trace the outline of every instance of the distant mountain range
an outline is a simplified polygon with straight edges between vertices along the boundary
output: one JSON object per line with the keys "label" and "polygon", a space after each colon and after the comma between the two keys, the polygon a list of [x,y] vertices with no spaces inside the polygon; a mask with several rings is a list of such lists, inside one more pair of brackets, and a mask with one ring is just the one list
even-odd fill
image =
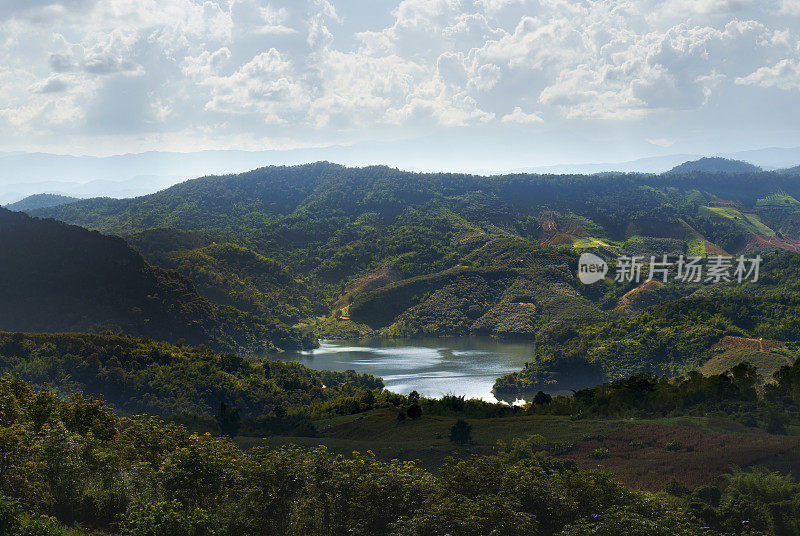
{"label": "distant mountain range", "polygon": [[[43,153],[0,153],[0,204],[12,203],[32,194],[50,193],[74,197],[110,197],[121,198],[141,196],[161,190],[185,180],[201,176],[242,172],[269,165],[287,165],[326,160],[349,164],[360,164],[353,147],[327,147],[323,148],[280,151],[204,151],[191,153],[151,152],[104,157],[58,155]],[[557,165],[528,167],[506,170],[479,169],[465,170],[475,174],[487,175],[505,172],[556,174],[592,174],[605,172],[642,173],[663,173],[687,161],[697,160],[708,155],[692,154],[673,154],[620,162],[577,163]],[[794,148],[772,148],[712,155],[721,158],[744,161],[767,170],[789,168],[800,165],[800,147]]]}

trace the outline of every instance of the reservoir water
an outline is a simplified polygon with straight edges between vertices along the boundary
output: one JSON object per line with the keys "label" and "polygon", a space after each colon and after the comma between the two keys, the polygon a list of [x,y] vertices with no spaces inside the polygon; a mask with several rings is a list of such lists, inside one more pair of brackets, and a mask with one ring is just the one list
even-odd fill
{"label": "reservoir water", "polygon": [[382,378],[387,389],[407,395],[414,390],[427,397],[439,397],[446,394],[462,395],[468,398],[481,398],[488,401],[497,401],[491,392],[496,377],[522,368],[526,361],[532,361],[534,351],[533,342],[507,342],[485,337],[463,337],[402,340],[355,341],[337,340],[321,340],[319,349],[281,354],[281,359],[298,361],[311,368],[344,371],[350,369],[360,373],[369,373]]}

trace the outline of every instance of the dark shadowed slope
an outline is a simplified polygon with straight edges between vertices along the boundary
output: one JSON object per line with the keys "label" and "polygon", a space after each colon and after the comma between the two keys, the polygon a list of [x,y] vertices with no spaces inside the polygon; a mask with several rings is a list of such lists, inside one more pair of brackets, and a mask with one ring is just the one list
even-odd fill
{"label": "dark shadowed slope", "polygon": [[189,344],[258,352],[280,347],[298,347],[302,338],[292,330],[231,308],[218,306],[198,295],[192,283],[180,274],[151,266],[122,239],[110,237],[52,220],[41,220],[0,208],[0,330],[44,332],[112,330],[174,342],[182,340]]}

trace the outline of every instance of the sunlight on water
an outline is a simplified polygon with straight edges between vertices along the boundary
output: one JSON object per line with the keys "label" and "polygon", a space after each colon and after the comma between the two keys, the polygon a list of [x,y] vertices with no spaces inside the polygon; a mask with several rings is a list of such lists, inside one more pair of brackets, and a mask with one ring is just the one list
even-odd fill
{"label": "sunlight on water", "polygon": [[360,373],[369,373],[382,377],[387,389],[405,394],[415,390],[426,396],[437,397],[447,394],[463,395],[468,398],[481,398],[488,401],[496,401],[491,391],[495,379],[499,376],[522,368],[525,362],[531,360],[533,349],[532,344],[515,342],[504,342],[482,337],[466,337],[450,339],[426,339],[395,341],[372,341],[368,344],[362,342],[325,340],[320,342],[320,348],[314,350],[283,354],[282,359],[299,361],[312,368],[342,371],[350,369]]}

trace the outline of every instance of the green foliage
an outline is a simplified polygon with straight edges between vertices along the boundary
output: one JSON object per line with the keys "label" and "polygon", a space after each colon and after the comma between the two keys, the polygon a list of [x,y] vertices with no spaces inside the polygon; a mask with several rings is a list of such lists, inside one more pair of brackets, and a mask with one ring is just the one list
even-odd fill
{"label": "green foliage", "polygon": [[[761,380],[749,363],[742,363],[722,374],[706,376],[694,371],[684,377],[670,378],[642,374],[580,390],[569,397],[558,395],[547,405],[530,404],[526,410],[531,413],[563,415],[570,415],[577,418],[598,417],[655,417],[685,415],[707,415],[712,414],[729,417],[749,426],[759,426],[771,433],[781,434],[786,433],[788,424],[798,422],[800,418],[800,399],[783,393],[796,393],[791,387],[796,380],[798,366],[785,367],[775,374],[776,381],[765,386],[765,397],[759,397],[757,389]],[[677,441],[664,446],[668,450],[681,450],[684,446]],[[583,440],[602,439],[589,434]]]}
{"label": "green foliage", "polygon": [[102,235],[51,220],[39,220],[0,208],[0,295],[0,329],[12,331],[113,331],[177,342],[184,341],[194,345],[204,344],[214,348],[260,354],[280,348],[310,347],[313,342],[299,332],[268,318],[262,318],[228,307],[216,305],[198,295],[191,281],[175,273],[149,265],[121,239]]}
{"label": "green foliage", "polygon": [[398,536],[451,534],[462,535],[506,534],[557,536],[584,534],[689,535],[798,534],[796,510],[800,504],[800,486],[795,479],[761,470],[735,473],[724,478],[722,492],[698,489],[693,495],[667,498],[628,489],[604,472],[578,470],[573,462],[550,459],[540,451],[546,444],[541,436],[516,441],[490,455],[446,459],[435,476],[410,462],[378,462],[371,453],[343,457],[330,454],[323,448],[309,450],[292,447],[274,449],[259,447],[244,452],[225,438],[193,435],[181,427],[144,417],[118,417],[96,402],[79,395],[63,400],[9,377],[0,380],[0,429],[28,430],[32,437],[15,468],[26,482],[39,482],[38,487],[22,486],[19,479],[4,477],[2,495],[19,497],[20,501],[0,500],[0,520],[19,534],[78,535],[77,531],[39,514],[54,515],[62,523],[78,523],[129,536],[206,536],[391,534]]}
{"label": "green foliage", "polygon": [[472,440],[472,426],[462,419],[458,419],[454,425],[450,429],[450,441],[459,444],[469,444]]}
{"label": "green foliage", "polygon": [[187,512],[178,500],[166,502],[150,503],[132,507],[120,527],[122,536],[212,536],[216,534],[208,513],[200,508]]}
{"label": "green foliage", "polygon": [[[235,418],[230,412],[240,411],[243,417],[264,416],[278,406],[295,409],[315,403],[321,403],[383,387],[382,381],[370,375],[360,375],[353,372],[315,371],[295,362],[261,359],[247,359],[233,353],[218,353],[203,347],[178,347],[150,340],[123,336],[78,334],[45,335],[0,333],[0,372],[12,373],[37,384],[49,384],[65,394],[79,388],[88,394],[101,397],[126,413],[145,412],[162,415],[189,413],[211,416],[218,412],[223,403],[227,409],[223,419],[226,427],[235,423]],[[276,427],[290,429],[299,425],[299,421],[284,417],[270,423]]]}

